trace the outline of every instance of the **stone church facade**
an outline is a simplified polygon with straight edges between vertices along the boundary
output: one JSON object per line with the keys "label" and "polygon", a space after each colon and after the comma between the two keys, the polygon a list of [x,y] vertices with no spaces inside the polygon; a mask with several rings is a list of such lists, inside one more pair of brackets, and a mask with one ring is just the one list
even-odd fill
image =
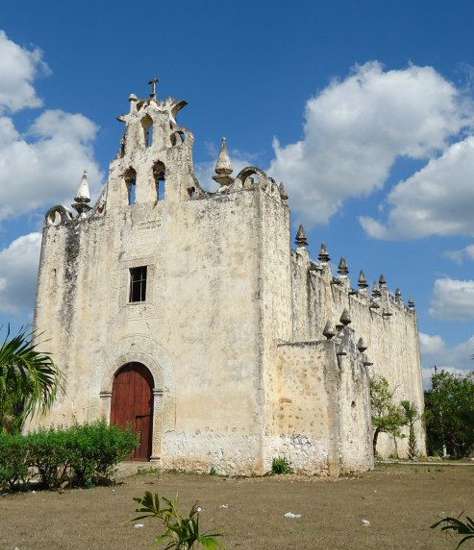
{"label": "stone church facade", "polygon": [[[86,174],[82,180],[71,211],[61,205],[51,208],[45,216],[34,325],[66,377],[65,389],[50,413],[33,421],[29,428],[89,421],[102,417],[117,424],[131,424],[142,437],[135,459],[158,461],[161,467],[235,474],[262,474],[270,469],[273,457],[285,456],[297,471],[335,474],[369,469],[373,464],[368,378],[374,373],[384,375],[395,390],[396,400],[410,399],[422,413],[423,397],[415,304],[404,305],[399,292],[392,296],[383,277],[371,290],[362,272],[356,289],[352,288],[344,258],[333,275],[327,249],[323,244],[317,260],[311,260],[303,227],[298,228],[294,250],[291,246],[290,219],[286,189],[258,168],[249,166],[234,176],[226,142],[222,144],[214,173],[219,190],[209,193],[199,183],[193,167],[193,133],[176,122],[177,114],[187,103],[173,99],[159,100],[154,81],[151,95],[143,100],[131,94],[129,112],[118,118],[126,127],[118,155],[110,164],[108,180],[95,206],[91,205]],[[390,455],[395,441],[381,437],[381,454]],[[424,431],[417,423],[418,450],[424,451]],[[396,442],[401,455],[406,452],[406,439]]]}

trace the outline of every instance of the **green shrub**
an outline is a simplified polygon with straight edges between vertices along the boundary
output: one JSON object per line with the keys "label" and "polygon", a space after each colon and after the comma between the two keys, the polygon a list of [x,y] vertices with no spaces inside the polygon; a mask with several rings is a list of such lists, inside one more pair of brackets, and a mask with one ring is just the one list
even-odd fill
{"label": "green shrub", "polygon": [[275,457],[272,461],[272,473],[275,474],[288,474],[293,473],[293,469],[288,461],[285,457]]}
{"label": "green shrub", "polygon": [[28,456],[28,449],[26,443],[25,438],[20,435],[12,435],[0,432],[0,490],[13,490],[18,483],[25,485],[28,475],[28,467],[29,463]]}
{"label": "green shrub", "polygon": [[43,429],[25,436],[26,444],[29,450],[30,465],[36,469],[39,476],[39,483],[45,488],[53,490],[69,480],[69,475],[70,435],[67,429],[52,429]]}
{"label": "green shrub", "polygon": [[134,432],[114,426],[108,426],[103,420],[94,423],[74,426],[67,428],[53,428],[40,430],[24,436],[18,435],[0,434],[0,487],[12,489],[19,483],[25,483],[29,472],[37,474],[40,485],[45,488],[54,489],[62,485],[89,486],[110,481],[115,465],[129,456],[138,443],[138,437]]}
{"label": "green shrub", "polygon": [[71,439],[69,453],[69,462],[74,475],[74,481],[77,485],[86,486],[109,481],[113,472],[115,465],[129,456],[138,444],[138,437],[132,430],[125,430],[116,426],[108,426],[103,420],[92,424],[78,425],[70,428]]}

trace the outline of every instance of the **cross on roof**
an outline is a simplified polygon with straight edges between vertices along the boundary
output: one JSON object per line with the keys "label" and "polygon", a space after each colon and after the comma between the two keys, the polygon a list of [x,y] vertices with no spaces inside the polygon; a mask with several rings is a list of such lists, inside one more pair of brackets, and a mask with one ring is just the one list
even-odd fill
{"label": "cross on roof", "polygon": [[147,83],[151,86],[151,90],[150,97],[156,97],[157,87],[157,85],[159,81],[158,77],[156,77],[151,80]]}

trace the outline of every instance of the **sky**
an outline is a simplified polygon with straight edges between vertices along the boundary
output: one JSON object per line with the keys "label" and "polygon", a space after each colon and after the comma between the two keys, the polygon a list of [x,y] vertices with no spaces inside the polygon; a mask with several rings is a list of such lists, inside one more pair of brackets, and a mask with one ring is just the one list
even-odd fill
{"label": "sky", "polygon": [[194,162],[203,187],[212,188],[211,172],[222,135],[227,137],[235,167],[256,164],[287,185],[294,229],[303,222],[309,236],[310,252],[316,258],[321,241],[326,243],[334,261],[346,256],[354,283],[361,268],[372,282],[383,272],[391,289],[400,288],[404,297],[415,299],[426,377],[434,365],[462,372],[473,368],[474,338],[474,53],[471,29],[474,12],[473,2],[406,1],[310,2],[188,1],[135,4],[123,1],[39,2],[23,0],[20,9],[12,1],[0,9],[0,324],[17,326],[31,322],[43,216],[53,204],[70,204],[85,168],[96,195],[105,182],[109,165],[118,150],[122,127],[115,117],[128,111],[128,93],[146,97],[150,78],[159,75],[159,97],[171,95],[190,103],[179,115],[179,122],[196,134]]}

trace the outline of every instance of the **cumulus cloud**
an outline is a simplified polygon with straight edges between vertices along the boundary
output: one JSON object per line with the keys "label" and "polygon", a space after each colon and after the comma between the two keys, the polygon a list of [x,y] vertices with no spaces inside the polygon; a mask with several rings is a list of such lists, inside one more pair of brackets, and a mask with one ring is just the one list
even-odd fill
{"label": "cumulus cloud", "polygon": [[41,233],[31,233],[15,239],[7,248],[0,250],[0,312],[18,315],[29,315],[33,309],[36,285],[36,278],[40,251]]}
{"label": "cumulus cloud", "polygon": [[275,157],[270,166],[271,174],[285,182],[290,192],[290,201],[300,217],[308,223],[326,223],[348,198],[365,196],[383,186],[397,157],[402,156],[418,159],[428,159],[446,148],[451,137],[473,123],[473,107],[455,87],[431,67],[410,66],[404,69],[385,71],[379,62],[371,62],[354,68],[351,74],[343,80],[336,80],[306,104],[303,140],[285,146],[274,140]]}
{"label": "cumulus cloud", "polygon": [[461,249],[457,250],[444,251],[444,256],[461,265],[464,261],[470,261],[474,260],[474,243]]}
{"label": "cumulus cloud", "polygon": [[474,352],[474,335],[465,341],[449,347],[439,335],[431,335],[420,333],[420,340],[422,357],[423,373],[423,379],[425,387],[431,386],[431,378],[434,373],[434,365],[438,368],[455,374],[464,375],[474,369],[474,363],[471,358]]}
{"label": "cumulus cloud", "polygon": [[448,147],[440,157],[431,160],[420,170],[405,180],[396,185],[387,198],[390,209],[386,222],[382,223],[369,217],[360,218],[361,225],[370,236],[380,239],[415,238],[436,235],[450,235],[463,234],[474,235],[474,218],[472,214],[472,205],[474,201],[474,137],[470,136]]}
{"label": "cumulus cloud", "polygon": [[83,115],[66,113],[59,110],[50,110],[42,113],[34,122],[26,135],[20,135],[10,118],[0,116],[0,220],[22,214],[40,207],[45,208],[56,203],[70,202],[78,186],[83,169],[87,169],[94,190],[97,186],[102,175],[94,157],[93,143],[97,130],[96,125]]}
{"label": "cumulus cloud", "polygon": [[431,335],[420,332],[419,336],[420,340],[421,354],[431,354],[438,353],[444,350],[445,344],[441,336],[437,335]]}
{"label": "cumulus cloud", "polygon": [[94,156],[93,144],[98,128],[94,123],[82,114],[71,114],[58,109],[43,111],[24,134],[19,132],[11,115],[21,109],[41,106],[42,102],[35,91],[34,82],[39,73],[48,71],[40,50],[36,49],[29,50],[13,42],[4,32],[0,30],[0,220],[23,214],[39,208],[44,209],[57,203],[70,203],[78,184],[83,170],[87,168],[93,191],[98,188],[101,173]]}
{"label": "cumulus cloud", "polygon": [[474,319],[474,280],[458,280],[445,277],[444,278],[436,279],[434,283],[433,295],[429,312],[434,317],[446,320],[467,320]]}
{"label": "cumulus cloud", "polygon": [[0,29],[0,112],[8,110],[14,112],[24,108],[38,107],[42,105],[42,101],[37,95],[33,85],[33,81],[38,74],[42,72],[50,72],[42,57],[42,52],[38,49],[29,50],[20,46],[8,38],[5,32]]}

